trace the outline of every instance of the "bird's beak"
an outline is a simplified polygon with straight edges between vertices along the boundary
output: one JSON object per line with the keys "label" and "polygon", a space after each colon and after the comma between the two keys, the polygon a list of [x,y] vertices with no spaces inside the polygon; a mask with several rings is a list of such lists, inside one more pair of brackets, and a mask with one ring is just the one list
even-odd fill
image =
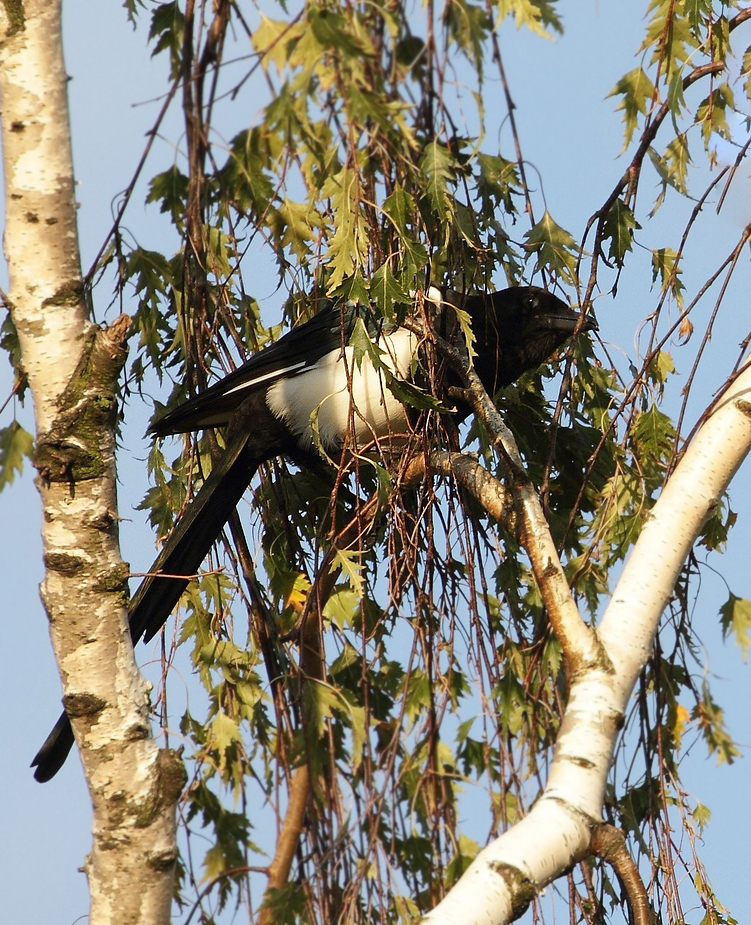
{"label": "bird's beak", "polygon": [[582,328],[583,331],[592,331],[594,332],[599,331],[599,326],[595,316],[592,314],[585,316],[584,322]]}
{"label": "bird's beak", "polygon": [[[573,333],[579,324],[583,316],[578,312],[571,311],[570,313],[550,315],[545,315],[540,319],[545,327],[551,330],[563,331],[569,334]],[[598,331],[599,327],[595,317],[589,314],[584,320],[580,330],[583,331]]]}

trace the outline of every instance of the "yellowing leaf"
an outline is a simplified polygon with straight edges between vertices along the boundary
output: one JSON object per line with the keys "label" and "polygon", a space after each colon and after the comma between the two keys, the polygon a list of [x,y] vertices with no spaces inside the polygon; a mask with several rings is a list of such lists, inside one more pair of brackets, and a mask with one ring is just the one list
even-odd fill
{"label": "yellowing leaf", "polygon": [[297,609],[303,607],[306,601],[311,587],[307,577],[301,573],[296,573],[293,583],[286,594],[284,604],[285,608],[291,606]]}
{"label": "yellowing leaf", "polygon": [[677,704],[675,720],[672,731],[675,744],[676,751],[680,749],[681,739],[686,727],[690,720],[690,711],[680,704]]}
{"label": "yellowing leaf", "polygon": [[280,217],[284,223],[284,230],[282,234],[282,241],[298,258],[303,259],[310,253],[310,245],[314,236],[314,230],[322,225],[321,217],[313,207],[306,203],[300,203],[285,199],[280,205],[278,211]]}
{"label": "yellowing leaf", "polygon": [[682,343],[686,343],[691,337],[693,333],[694,327],[688,317],[684,317],[679,328],[679,337]]}
{"label": "yellowing leaf", "polygon": [[546,38],[553,38],[545,29],[546,25],[558,32],[562,32],[561,21],[555,12],[551,0],[498,0],[497,7],[501,19],[508,15],[513,15],[517,29],[526,26],[536,34]]}
{"label": "yellowing leaf", "polygon": [[281,73],[289,58],[291,44],[301,35],[301,24],[274,20],[262,15],[260,24],[254,31],[252,37],[252,43],[255,49],[261,54],[263,66],[267,67],[269,62],[273,62]]}
{"label": "yellowing leaf", "polygon": [[215,753],[221,768],[226,768],[228,763],[228,757],[226,753],[233,745],[241,740],[238,723],[222,712],[220,712],[212,719],[207,747]]}

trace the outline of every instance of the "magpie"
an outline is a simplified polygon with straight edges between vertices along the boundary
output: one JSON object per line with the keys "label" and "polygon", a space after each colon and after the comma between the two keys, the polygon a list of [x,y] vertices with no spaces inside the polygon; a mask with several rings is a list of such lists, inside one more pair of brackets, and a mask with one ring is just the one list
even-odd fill
{"label": "magpie", "polygon": [[[359,349],[350,343],[358,323],[369,316],[360,306],[350,305],[343,309],[329,308],[295,328],[202,393],[166,413],[149,428],[155,438],[213,427],[225,428],[225,450],[170,535],[129,604],[129,623],[132,642],[149,641],[158,633],[221,532],[261,464],[283,454],[298,462],[315,457],[317,448],[329,453],[341,448],[347,438],[359,447],[408,432],[410,411],[389,387],[389,381],[410,379],[421,338],[405,326],[370,325],[369,334],[379,353]],[[474,368],[490,395],[548,359],[576,329],[591,331],[598,329],[594,319],[579,314],[554,295],[539,287],[515,287],[491,293],[469,295],[431,288],[424,297],[427,308],[435,311],[437,331],[458,330],[457,309],[468,313],[475,341]],[[36,781],[45,782],[54,776],[65,761],[75,739],[65,711],[32,761]],[[464,417],[469,409],[458,409],[457,416]]]}

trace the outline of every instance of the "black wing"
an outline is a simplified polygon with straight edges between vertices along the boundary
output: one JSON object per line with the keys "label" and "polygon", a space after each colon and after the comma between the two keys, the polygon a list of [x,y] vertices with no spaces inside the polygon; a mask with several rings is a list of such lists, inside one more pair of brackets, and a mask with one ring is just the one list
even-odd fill
{"label": "black wing", "polygon": [[250,392],[257,388],[266,388],[280,378],[298,375],[313,366],[324,356],[341,345],[351,332],[357,314],[351,307],[341,311],[337,309],[326,309],[310,320],[296,327],[198,396],[183,403],[156,422],[150,431],[157,436],[181,433],[228,424],[233,413]]}

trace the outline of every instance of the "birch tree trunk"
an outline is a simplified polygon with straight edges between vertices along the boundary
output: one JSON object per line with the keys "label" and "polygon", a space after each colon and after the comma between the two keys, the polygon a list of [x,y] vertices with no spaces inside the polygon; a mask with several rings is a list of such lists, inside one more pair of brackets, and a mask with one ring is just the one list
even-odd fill
{"label": "birch tree trunk", "polygon": [[0,77],[6,210],[5,248],[10,278],[9,306],[19,340],[22,366],[34,401],[37,435],[34,462],[42,505],[42,533],[46,573],[41,588],[64,690],[64,699],[80,750],[94,806],[94,842],[86,867],[92,898],[91,923],[168,922],[176,851],[175,805],[183,783],[181,763],[157,748],[151,737],[146,686],[136,667],[127,624],[127,569],[119,553],[114,446],[118,376],[125,359],[126,316],[104,330],[89,321],[78,251],[73,173],[61,31],[61,4],[52,0],[32,0],[24,4],[5,4],[0,11]]}
{"label": "birch tree trunk", "polygon": [[[519,917],[539,891],[589,854],[613,857],[601,848],[602,811],[606,782],[616,742],[632,690],[649,657],[662,612],[670,599],[678,574],[701,529],[751,449],[751,361],[717,401],[666,484],[630,556],[596,634],[599,653],[593,659],[582,646],[579,659],[570,659],[570,692],[546,789],[527,817],[485,848],[444,900],[422,920],[427,925],[506,925]],[[650,922],[645,892],[637,884],[628,889],[632,923],[640,925]],[[544,572],[552,575],[560,564],[548,562]],[[629,875],[616,868],[622,880]]]}

